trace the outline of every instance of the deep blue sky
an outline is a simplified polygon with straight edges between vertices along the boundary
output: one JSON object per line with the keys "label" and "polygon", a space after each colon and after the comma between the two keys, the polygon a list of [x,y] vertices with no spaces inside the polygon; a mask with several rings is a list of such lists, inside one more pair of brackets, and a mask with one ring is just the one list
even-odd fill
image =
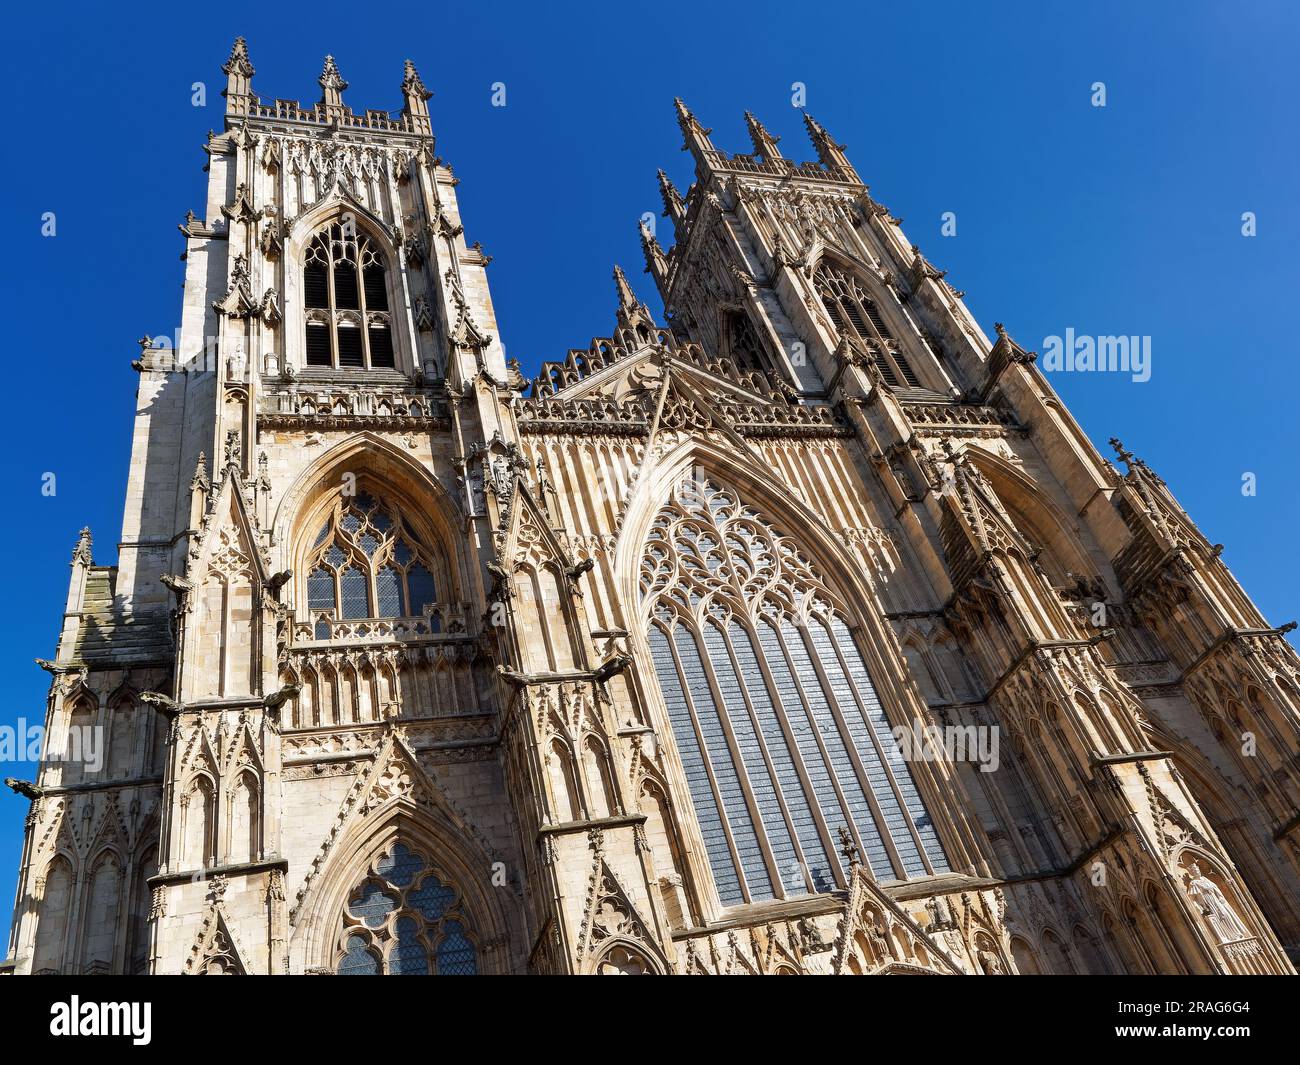
{"label": "deep blue sky", "polygon": [[[16,6],[7,17],[4,195],[12,243],[0,259],[9,328],[10,445],[0,454],[8,487],[9,609],[0,614],[0,674],[8,692],[0,723],[42,720],[48,679],[31,658],[53,656],[77,529],[92,525],[98,563],[114,562],[129,452],[138,336],[171,333],[179,319],[182,242],[175,225],[204,202],[206,130],[222,128],[221,67],[236,33],[248,37],[259,95],[316,101],[323,55],[336,55],[353,108],[399,109],[402,59],[413,58],[429,88],[438,151],[456,167],[467,237],[496,257],[488,271],[504,341],[526,370],[609,331],[613,313],[612,263],[623,263],[641,295],[658,306],[642,264],[634,222],[645,210],[660,211],[654,168],[662,165],[685,191],[692,173],[671,108],[681,94],[724,149],[749,151],[742,114],[753,109],[797,160],[814,157],[789,98],[793,81],[806,83],[808,109],[843,143],[876,197],[905,219],[905,231],[951,277],[989,333],[996,319],[1032,349],[1053,333],[1151,335],[1154,376],[1143,385],[1116,375],[1057,375],[1054,384],[1098,443],[1115,434],[1162,473],[1273,624],[1300,613],[1300,579],[1289,562],[1297,528],[1296,307],[1299,167],[1295,113],[1300,15],[1287,3],[1070,4],[862,3],[597,4],[580,9],[498,0],[470,5],[280,5],[135,8]],[[26,799],[0,795],[0,910],[12,899]],[[209,107],[190,106],[193,82],[207,82]],[[1258,237],[1240,236],[1242,212],[1258,214]],[[957,212],[957,237],[940,237],[940,215]],[[1089,106],[1093,82],[1106,83],[1108,107]],[[492,83],[506,83],[507,107],[489,106]],[[57,213],[57,237],[39,235],[45,211]],[[1244,471],[1258,475],[1257,496],[1240,494]],[[43,473],[57,474],[57,496],[41,495]],[[33,776],[32,765],[3,765],[4,775]]]}

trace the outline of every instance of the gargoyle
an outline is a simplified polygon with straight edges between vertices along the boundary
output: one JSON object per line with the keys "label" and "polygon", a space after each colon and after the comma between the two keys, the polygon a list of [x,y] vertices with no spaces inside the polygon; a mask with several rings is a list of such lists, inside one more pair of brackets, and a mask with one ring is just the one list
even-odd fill
{"label": "gargoyle", "polygon": [[515,688],[523,688],[529,683],[528,678],[522,674],[510,669],[503,665],[499,665],[497,669],[498,674],[508,683]]}
{"label": "gargoyle", "polygon": [[185,596],[193,589],[192,583],[185,579],[179,576],[171,574],[162,574],[159,579],[162,584],[174,593],[177,597],[183,601]]}
{"label": "gargoyle", "polygon": [[44,795],[44,788],[36,784],[13,777],[4,778],[4,784],[16,793],[34,801]]}
{"label": "gargoyle", "polygon": [[140,694],[139,701],[152,707],[159,712],[170,716],[179,712],[181,706],[173,699],[160,693],[149,691]]}
{"label": "gargoyle", "polygon": [[595,563],[593,559],[589,558],[581,561],[565,570],[566,576],[572,581],[576,581],[584,574],[594,569]]}
{"label": "gargoyle", "polygon": [[283,687],[277,691],[266,696],[263,701],[264,707],[269,710],[276,710],[285,702],[297,696],[302,691],[302,686],[297,684],[291,684]]}
{"label": "gargoyle", "polygon": [[632,662],[631,656],[626,654],[616,654],[599,665],[594,672],[594,679],[600,683],[604,683],[614,676],[619,674],[629,667]]}

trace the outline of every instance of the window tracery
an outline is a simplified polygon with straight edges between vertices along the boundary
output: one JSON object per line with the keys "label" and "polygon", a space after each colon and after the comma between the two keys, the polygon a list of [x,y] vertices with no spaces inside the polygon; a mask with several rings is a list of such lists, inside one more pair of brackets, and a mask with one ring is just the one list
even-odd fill
{"label": "window tracery", "polygon": [[[334,622],[425,616],[437,603],[434,558],[397,513],[365,491],[351,497],[341,497],[320,528],[307,557],[307,604],[316,640],[330,639]],[[441,630],[435,618],[431,632]]]}
{"label": "window tracery", "polygon": [[724,317],[725,349],[737,370],[741,372],[765,370],[767,366],[763,345],[759,339],[749,315],[743,311],[732,311]]}
{"label": "window tracery", "polygon": [[340,975],[475,975],[478,971],[478,947],[472,935],[458,889],[424,857],[397,841],[374,863],[372,875],[366,877],[351,894],[344,913],[335,971]]}
{"label": "window tracery", "polygon": [[801,549],[733,491],[706,480],[686,480],[654,521],[643,556],[639,586],[649,622],[648,644],[722,905],[832,890],[846,879],[836,854],[838,830],[846,825],[877,880],[908,879],[947,870],[944,851],[906,763],[902,759],[846,615]]}
{"label": "window tracery", "polygon": [[877,356],[877,362],[886,383],[894,387],[920,387],[920,382],[889,329],[877,306],[855,275],[824,261],[816,270],[815,283],[818,295],[836,328],[842,336],[854,337],[871,345]]}
{"label": "window tracery", "polygon": [[393,322],[389,307],[386,257],[370,236],[354,225],[335,222],[318,233],[308,245],[303,258],[303,286],[307,366],[342,368],[394,368]]}

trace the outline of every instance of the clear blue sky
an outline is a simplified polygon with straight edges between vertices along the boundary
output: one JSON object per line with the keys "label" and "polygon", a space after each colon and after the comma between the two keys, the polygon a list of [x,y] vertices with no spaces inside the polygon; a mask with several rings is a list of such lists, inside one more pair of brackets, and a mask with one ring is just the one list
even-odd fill
{"label": "clear blue sky", "polygon": [[[1288,3],[894,4],[838,3],[595,4],[578,9],[499,0],[471,5],[220,5],[218,9],[16,6],[7,17],[4,195],[13,242],[0,260],[9,334],[10,445],[0,453],[10,494],[3,535],[10,564],[9,607],[0,617],[0,672],[7,694],[0,723],[42,720],[48,679],[31,658],[53,656],[77,529],[92,526],[97,563],[114,562],[129,452],[138,336],[172,333],[180,315],[182,242],[175,225],[204,202],[206,130],[222,128],[221,67],[236,33],[248,37],[260,95],[316,101],[323,55],[336,55],[353,108],[399,109],[402,59],[413,58],[429,88],[438,151],[456,167],[467,237],[496,257],[488,272],[505,343],[527,370],[609,331],[613,312],[612,263],[623,263],[641,295],[658,306],[642,268],[635,219],[660,207],[654,169],[662,165],[685,190],[692,170],[673,117],[672,97],[682,95],[724,149],[748,152],[742,113],[753,109],[796,159],[813,158],[790,97],[792,82],[806,83],[808,109],[843,143],[876,197],[905,219],[905,231],[961,290],[988,332],[998,319],[1028,348],[1060,333],[1151,335],[1154,374],[1142,385],[1117,375],[1057,375],[1054,383],[1095,441],[1116,435],[1164,476],[1273,624],[1300,614],[1300,580],[1291,562],[1298,519],[1296,307],[1300,172],[1295,115],[1300,14]],[[11,901],[27,802],[6,792],[0,798],[0,909]],[[190,106],[193,82],[207,82],[208,107]],[[1241,236],[1242,212],[1257,213],[1258,237]],[[940,236],[940,216],[957,213],[957,237]],[[489,106],[493,82],[506,83],[507,107]],[[1108,107],[1090,107],[1091,85],[1106,84]],[[41,215],[56,212],[57,237],[41,237]],[[1257,474],[1258,495],[1242,497],[1241,475]],[[57,474],[57,495],[41,495],[43,473]],[[3,774],[31,778],[32,765],[4,765]]]}

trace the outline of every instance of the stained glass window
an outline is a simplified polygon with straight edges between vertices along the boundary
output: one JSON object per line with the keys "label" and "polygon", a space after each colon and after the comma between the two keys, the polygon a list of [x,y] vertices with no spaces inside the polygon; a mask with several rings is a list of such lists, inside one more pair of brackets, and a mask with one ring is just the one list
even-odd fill
{"label": "stained glass window", "polygon": [[306,598],[316,640],[330,639],[333,622],[372,618],[385,619],[424,616],[437,605],[437,587],[432,573],[433,557],[401,517],[365,492],[351,498],[343,497],[322,524],[308,559]]}
{"label": "stained glass window", "polygon": [[375,862],[373,872],[353,892],[344,913],[336,967],[338,975],[475,975],[478,970],[478,949],[457,890],[435,870],[427,858],[397,841]]}
{"label": "stained glass window", "polygon": [[654,521],[643,558],[640,584],[653,664],[720,900],[724,906],[831,890],[846,882],[839,842],[840,829],[848,830],[872,874],[880,881],[914,878],[948,870],[943,848],[906,762],[902,760],[853,631],[831,588],[799,547],[733,492],[705,479],[684,482]]}

